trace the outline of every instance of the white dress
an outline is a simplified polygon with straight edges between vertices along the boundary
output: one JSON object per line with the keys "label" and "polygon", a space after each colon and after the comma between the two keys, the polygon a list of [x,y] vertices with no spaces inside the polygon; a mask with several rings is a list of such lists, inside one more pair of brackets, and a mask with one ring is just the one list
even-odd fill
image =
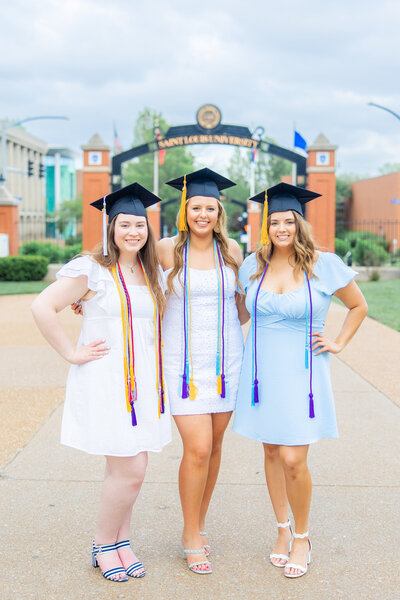
{"label": "white dress", "polygon": [[158,417],[158,401],[155,362],[155,344],[153,303],[147,286],[127,285],[132,305],[135,360],[135,373],[137,381],[137,400],[134,405],[138,424],[132,427],[131,416],[126,407],[123,358],[123,331],[119,295],[111,273],[87,255],[73,260],[62,267],[56,277],[75,277],[86,274],[89,289],[97,292],[95,296],[83,303],[82,329],[78,344],[87,344],[102,338],[111,351],[103,358],[81,365],[72,365],[67,379],[66,394],[61,432],[61,443],[94,454],[116,456],[133,456],[143,451],[161,451],[163,446],[171,441],[171,428],[167,394],[165,404],[165,413]]}
{"label": "white dress", "polygon": [[227,397],[223,399],[217,393],[216,358],[218,334],[218,282],[216,269],[204,270],[190,269],[191,307],[191,340],[193,363],[194,384],[199,389],[195,400],[181,397],[183,363],[183,287],[176,276],[174,280],[174,288],[176,292],[169,296],[163,323],[164,351],[164,364],[172,415],[208,414],[231,411],[235,409],[236,398],[243,351],[243,338],[235,302],[236,283],[233,270],[226,266],[227,286],[226,311],[226,365]]}

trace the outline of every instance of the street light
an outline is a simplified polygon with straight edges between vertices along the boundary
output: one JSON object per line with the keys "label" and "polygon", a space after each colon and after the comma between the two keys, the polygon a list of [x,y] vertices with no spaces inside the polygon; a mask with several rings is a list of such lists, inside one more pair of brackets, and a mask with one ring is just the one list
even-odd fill
{"label": "street light", "polygon": [[400,115],[399,115],[390,109],[386,107],[382,106],[372,102],[367,103],[369,104],[367,105],[372,106],[379,108],[388,112],[398,119],[400,120]]}
{"label": "street light", "polygon": [[52,119],[56,119],[69,120],[69,118],[64,116],[39,116],[37,117],[33,117],[27,118],[17,121],[13,123],[8,123],[4,119],[2,122],[2,133],[1,131],[2,139],[2,171],[0,177],[0,185],[5,186],[6,181],[7,167],[6,145],[7,139],[6,133],[7,129],[18,126],[26,122],[34,120]]}

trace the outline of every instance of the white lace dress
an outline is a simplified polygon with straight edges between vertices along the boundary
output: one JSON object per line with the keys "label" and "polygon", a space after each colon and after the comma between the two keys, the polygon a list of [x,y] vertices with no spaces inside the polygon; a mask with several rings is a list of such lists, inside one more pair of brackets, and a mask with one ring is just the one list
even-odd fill
{"label": "white lace dress", "polygon": [[[227,286],[226,311],[226,365],[227,397],[222,399],[217,392],[216,359],[218,335],[218,282],[216,269],[204,270],[190,269],[191,305],[191,341],[193,364],[194,384],[199,389],[195,400],[181,398],[183,362],[183,289],[177,277],[173,280],[176,293],[169,296],[163,323],[164,351],[164,367],[170,402],[171,414],[178,415],[206,414],[232,411],[235,407],[243,350],[243,338],[235,302],[235,276],[233,270],[226,266]],[[167,276],[170,270],[166,270]]]}
{"label": "white lace dress", "polygon": [[56,277],[75,277],[87,275],[89,289],[98,293],[83,305],[82,329],[78,345],[89,343],[102,338],[111,349],[103,358],[80,365],[72,365],[68,375],[61,433],[61,443],[93,454],[117,456],[133,456],[143,451],[160,451],[171,439],[171,429],[168,396],[165,405],[165,413],[159,417],[155,357],[155,344],[153,302],[146,286],[128,285],[133,315],[133,330],[138,398],[134,405],[138,424],[132,427],[131,416],[126,407],[123,358],[123,334],[120,302],[116,286],[111,273],[88,256],[82,256],[64,265]]}

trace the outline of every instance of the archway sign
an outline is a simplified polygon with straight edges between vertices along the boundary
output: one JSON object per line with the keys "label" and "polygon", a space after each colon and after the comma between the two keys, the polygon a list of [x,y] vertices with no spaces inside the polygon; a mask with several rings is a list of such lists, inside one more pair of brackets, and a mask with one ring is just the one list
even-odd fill
{"label": "archway sign", "polygon": [[[315,191],[322,193],[329,205],[329,210],[325,210],[320,201],[318,209],[318,221],[329,225],[329,235],[324,234],[320,240],[316,230],[318,244],[333,250],[334,222],[335,193],[330,181],[324,181],[329,177],[334,182],[334,156],[336,147],[329,144],[325,137],[321,135],[309,149],[308,159],[294,151],[260,139],[263,128],[258,127],[252,134],[248,127],[222,123],[222,115],[220,109],[211,103],[200,107],[196,114],[196,124],[170,127],[164,138],[160,137],[130,149],[112,157],[111,184],[113,192],[121,187],[121,171],[123,163],[145,154],[182,146],[211,144],[235,146],[265,152],[286,159],[294,164],[297,175],[313,179],[313,187],[309,187]],[[107,170],[109,149],[105,149],[104,142],[99,146],[98,136],[94,136],[87,145],[82,146],[84,153],[84,166],[83,203],[84,207],[92,199],[97,199],[101,187],[103,194],[108,192],[102,179],[97,182],[97,178],[102,177],[101,171]],[[248,249],[254,251],[259,235],[261,216],[260,203],[248,202]],[[160,236],[160,209],[156,206],[154,210],[149,210],[149,219],[155,230],[156,235]],[[92,239],[88,237],[90,230],[96,235],[89,223],[85,226],[85,218],[83,218],[84,248],[89,250]],[[101,165],[93,166],[89,159],[94,151],[99,152],[100,148],[104,155]],[[323,165],[318,162],[318,155],[330,156]],[[311,221],[315,220],[307,214],[307,219]]]}
{"label": "archway sign", "polygon": [[[253,150],[258,150],[281,157],[295,164],[298,177],[306,175],[306,158],[289,149],[256,138],[258,127],[252,135],[248,127],[226,124],[222,123],[222,115],[220,109],[212,104],[207,104],[200,107],[196,114],[196,123],[191,125],[171,126],[163,138],[155,139],[144,144],[132,148],[112,157],[112,191],[118,190],[121,185],[121,171],[123,163],[145,154],[161,150],[167,150],[182,146],[211,144],[236,146]],[[254,248],[260,226],[260,207],[258,203],[249,203],[248,210],[248,224],[249,248]],[[152,211],[149,217],[158,235],[160,232],[160,217],[159,210]]]}

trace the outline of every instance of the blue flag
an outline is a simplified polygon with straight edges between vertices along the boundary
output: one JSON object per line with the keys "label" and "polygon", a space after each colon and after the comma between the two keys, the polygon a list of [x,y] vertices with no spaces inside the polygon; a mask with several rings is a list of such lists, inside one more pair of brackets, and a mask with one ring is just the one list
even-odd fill
{"label": "blue flag", "polygon": [[294,131],[294,147],[301,148],[299,149],[305,150],[307,146],[307,144],[306,140],[302,137],[300,133],[296,131]]}

